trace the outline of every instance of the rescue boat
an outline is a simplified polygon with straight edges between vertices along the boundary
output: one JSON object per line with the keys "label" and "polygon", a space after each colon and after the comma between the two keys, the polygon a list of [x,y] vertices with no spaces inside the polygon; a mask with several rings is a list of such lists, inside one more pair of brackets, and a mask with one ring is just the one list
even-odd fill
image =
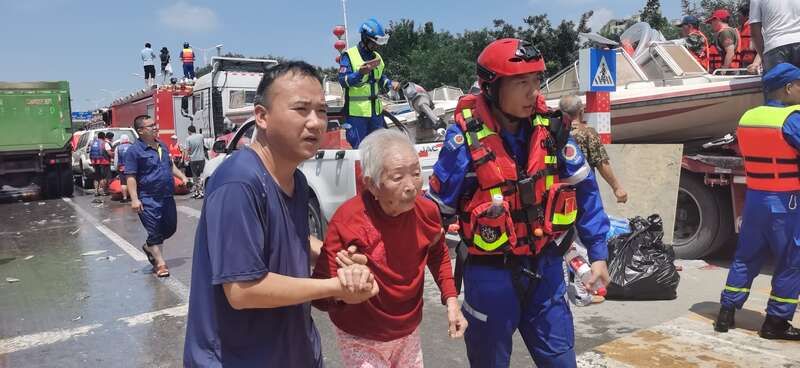
{"label": "rescue boat", "polygon": [[[659,40],[640,44],[638,49],[631,55],[622,48],[616,49],[616,91],[610,93],[611,111],[611,133],[614,143],[686,143],[718,137],[734,131],[741,116],[745,111],[764,102],[760,75],[746,75],[744,70],[718,70],[711,75],[695,60],[680,40],[667,41]],[[577,61],[548,80],[542,89],[550,107],[557,108],[560,97],[570,94],[578,94],[580,65]],[[737,75],[722,75],[728,73]]]}

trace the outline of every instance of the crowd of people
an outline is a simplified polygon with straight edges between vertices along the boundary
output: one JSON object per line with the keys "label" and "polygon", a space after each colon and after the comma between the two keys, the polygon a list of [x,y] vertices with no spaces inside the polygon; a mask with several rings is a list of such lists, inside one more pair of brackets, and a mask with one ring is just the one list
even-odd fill
{"label": "crowd of people", "polygon": [[[145,85],[146,88],[154,88],[156,85],[156,73],[155,64],[157,59],[160,61],[160,71],[162,76],[162,80],[161,84],[166,84],[174,79],[172,78],[173,72],[171,64],[171,56],[167,47],[162,47],[157,58],[156,54],[148,41],[140,52],[141,58],[143,64]],[[183,75],[185,80],[195,80],[195,71],[194,64],[196,56],[189,43],[185,42],[180,54],[180,58],[183,68]]]}
{"label": "crowd of people", "polygon": [[[331,219],[323,242],[310,234],[308,220],[309,189],[298,165],[315,154],[327,125],[325,96],[317,69],[302,61],[285,62],[266,70],[256,92],[254,111],[257,134],[252,142],[223,162],[208,182],[195,240],[184,366],[323,366],[320,338],[310,313],[312,306],[327,312],[335,328],[339,350],[346,367],[423,367],[420,331],[425,267],[433,274],[448,321],[447,336],[464,339],[470,367],[508,367],[514,333],[519,331],[535,364],[542,367],[576,367],[573,319],[565,293],[564,254],[576,244],[583,248],[592,270],[588,281],[578,280],[589,293],[610,282],[607,265],[609,221],[600,198],[596,172],[610,185],[618,202],[628,202],[628,195],[610,167],[609,157],[596,132],[585,124],[583,104],[578,96],[566,96],[559,102],[560,115],[548,109],[539,90],[546,63],[538,49],[528,41],[508,38],[491,42],[477,58],[478,90],[461,98],[430,178],[430,190],[422,194],[422,175],[416,151],[405,134],[383,129],[379,92],[399,88],[399,83],[388,78],[378,48],[389,40],[378,21],[371,19],[360,26],[361,41],[342,55],[338,79],[346,91],[347,140],[360,151],[364,189],[339,207]],[[772,251],[778,260],[767,316],[760,333],[763,338],[800,340],[800,331],[790,325],[800,291],[797,197],[800,193],[797,159],[800,153],[800,32],[798,3],[778,0],[753,0],[739,12],[749,17],[738,31],[727,25],[731,14],[720,8],[706,19],[715,33],[712,42],[699,30],[699,19],[688,15],[681,22],[688,48],[708,71],[743,68],[762,73],[767,103],[744,114],[738,133],[747,172],[748,191],[739,245],[722,297],[720,313],[714,327],[719,333],[735,327],[734,310],[742,307],[767,251]],[[170,275],[162,254],[162,243],[175,232],[175,203],[172,197],[172,176],[187,180],[169,157],[170,148],[157,140],[157,127],[151,117],[139,116],[133,124],[140,138],[126,149],[122,166],[131,201],[149,235],[143,248],[159,277]],[[184,153],[192,170],[203,171],[202,137],[191,130]],[[462,240],[454,272],[443,230],[455,223]],[[149,77],[147,63],[156,57],[147,44],[141,55]],[[187,78],[193,76],[186,67],[188,43],[181,54]],[[100,140],[96,151],[110,153],[110,146]],[[463,285],[463,303],[457,299]]]}

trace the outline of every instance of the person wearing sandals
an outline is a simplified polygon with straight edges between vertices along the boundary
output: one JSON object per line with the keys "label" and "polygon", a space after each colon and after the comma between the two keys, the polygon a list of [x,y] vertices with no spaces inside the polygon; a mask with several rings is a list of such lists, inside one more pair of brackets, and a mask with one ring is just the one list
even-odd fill
{"label": "person wearing sandals", "polygon": [[140,115],[134,119],[133,127],[139,135],[139,139],[127,150],[124,164],[127,183],[131,201],[131,207],[138,215],[148,235],[146,242],[142,248],[152,266],[157,277],[166,277],[170,275],[162,253],[162,243],[176,232],[177,220],[176,205],[173,197],[174,191],[173,175],[186,182],[187,178],[174,164],[169,155],[169,151],[166,145],[158,140],[158,127],[153,119],[147,115]]}

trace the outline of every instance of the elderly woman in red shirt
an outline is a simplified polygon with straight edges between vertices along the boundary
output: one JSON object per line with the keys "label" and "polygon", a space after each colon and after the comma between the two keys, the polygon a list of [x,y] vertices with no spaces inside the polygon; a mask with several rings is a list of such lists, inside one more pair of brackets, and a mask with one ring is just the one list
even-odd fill
{"label": "elderly woman in red shirt", "polygon": [[348,249],[364,256],[380,288],[378,295],[360,304],[350,305],[332,300],[319,300],[313,303],[319,309],[328,311],[336,331],[345,367],[422,367],[422,354],[418,329],[422,315],[425,266],[427,265],[441,292],[441,301],[447,308],[449,337],[462,337],[467,323],[460,310],[454,283],[448,250],[444,240],[439,212],[436,204],[421,196],[422,177],[417,153],[407,136],[395,130],[381,130],[372,133],[361,143],[360,148],[366,190],[341,205],[330,221],[323,248],[314,270],[314,277],[326,278],[336,274],[337,268],[352,260]]}

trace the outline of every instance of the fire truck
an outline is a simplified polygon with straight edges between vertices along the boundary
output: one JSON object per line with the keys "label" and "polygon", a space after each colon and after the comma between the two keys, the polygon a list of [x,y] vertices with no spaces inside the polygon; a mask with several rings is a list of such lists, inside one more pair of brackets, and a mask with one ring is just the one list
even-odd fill
{"label": "fire truck", "polygon": [[187,129],[191,123],[191,117],[182,112],[182,103],[188,103],[183,101],[183,96],[192,96],[192,87],[183,83],[161,86],[157,88],[140,90],[122,98],[115,100],[111,105],[109,117],[111,127],[132,127],[135,117],[145,114],[153,117],[160,128],[159,133],[159,139],[163,142],[170,142],[171,135],[177,135],[179,142],[184,142],[188,135]]}

